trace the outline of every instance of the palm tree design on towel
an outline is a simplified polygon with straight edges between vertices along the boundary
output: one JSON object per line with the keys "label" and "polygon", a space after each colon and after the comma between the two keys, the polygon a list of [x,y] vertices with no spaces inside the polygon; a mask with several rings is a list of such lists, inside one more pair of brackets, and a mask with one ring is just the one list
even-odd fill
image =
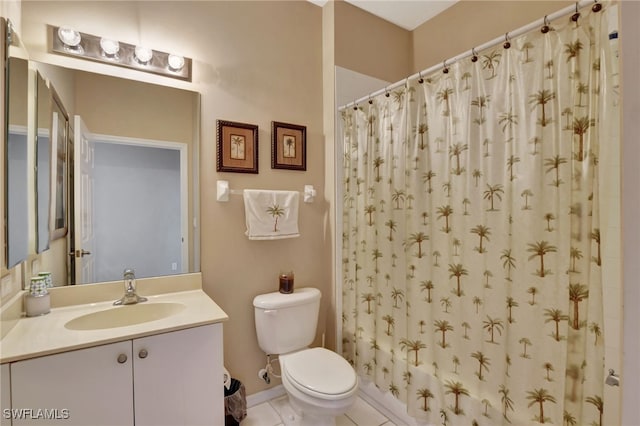
{"label": "palm tree design on towel", "polygon": [[266,212],[271,215],[274,219],[274,227],[273,232],[278,232],[278,221],[279,217],[284,216],[285,212],[286,211],[277,204],[273,204],[273,205],[267,208]]}

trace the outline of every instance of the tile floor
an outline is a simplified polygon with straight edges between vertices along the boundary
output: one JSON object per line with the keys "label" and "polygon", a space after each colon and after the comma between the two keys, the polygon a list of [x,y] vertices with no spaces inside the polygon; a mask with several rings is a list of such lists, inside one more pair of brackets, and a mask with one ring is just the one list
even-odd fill
{"label": "tile floor", "polygon": [[[295,420],[286,421],[292,418],[293,414],[293,410],[289,404],[286,396],[282,396],[247,409],[247,417],[241,422],[241,426],[274,426],[295,425]],[[396,426],[391,421],[365,401],[359,397],[354,405],[346,414],[341,416],[336,419],[336,426]]]}

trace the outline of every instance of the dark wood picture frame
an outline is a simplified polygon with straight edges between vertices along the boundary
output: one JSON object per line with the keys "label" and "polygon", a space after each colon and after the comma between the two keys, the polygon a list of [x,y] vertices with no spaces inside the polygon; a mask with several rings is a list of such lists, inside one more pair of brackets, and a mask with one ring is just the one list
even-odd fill
{"label": "dark wood picture frame", "polygon": [[221,120],[217,120],[217,172],[259,173],[258,160],[258,126],[250,124]]}
{"label": "dark wood picture frame", "polygon": [[285,123],[272,121],[272,163],[271,167],[274,169],[282,169],[306,171],[306,126]]}

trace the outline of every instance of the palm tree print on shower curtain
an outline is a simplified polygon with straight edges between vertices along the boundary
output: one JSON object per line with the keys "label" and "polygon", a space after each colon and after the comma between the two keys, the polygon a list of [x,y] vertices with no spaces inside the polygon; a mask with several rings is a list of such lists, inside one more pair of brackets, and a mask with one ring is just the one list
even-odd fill
{"label": "palm tree print on shower curtain", "polygon": [[495,47],[478,53],[479,61],[464,59],[418,81],[409,80],[389,97],[382,95],[343,111],[343,164],[342,307],[343,353],[363,378],[405,404],[410,415],[430,424],[481,425],[562,424],[570,421],[582,425],[602,425],[604,332],[601,277],[603,241],[600,221],[599,158],[606,147],[619,143],[615,131],[617,106],[609,69],[613,60],[607,37],[606,13],[583,10],[578,22],[554,21],[552,31],[544,34],[537,30],[511,40],[511,48]]}

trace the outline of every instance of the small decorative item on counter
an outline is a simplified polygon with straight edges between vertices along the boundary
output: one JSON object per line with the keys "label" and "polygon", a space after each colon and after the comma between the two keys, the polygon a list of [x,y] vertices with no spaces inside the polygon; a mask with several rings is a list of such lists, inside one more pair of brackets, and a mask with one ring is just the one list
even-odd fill
{"label": "small decorative item on counter", "polygon": [[281,272],[279,276],[279,293],[289,294],[294,292],[294,274],[292,270],[288,272]]}
{"label": "small decorative item on counter", "polygon": [[29,292],[30,295],[36,296],[48,293],[46,277],[39,275],[37,276],[33,276],[30,281]]}
{"label": "small decorative item on counter", "polygon": [[25,297],[25,311],[27,316],[30,317],[42,315],[46,314],[50,312],[50,295],[47,289],[47,277],[38,275],[31,278],[29,289],[29,293]]}
{"label": "small decorative item on counter", "polygon": [[45,278],[46,288],[51,288],[53,287],[52,276],[51,272],[40,272],[38,275]]}

